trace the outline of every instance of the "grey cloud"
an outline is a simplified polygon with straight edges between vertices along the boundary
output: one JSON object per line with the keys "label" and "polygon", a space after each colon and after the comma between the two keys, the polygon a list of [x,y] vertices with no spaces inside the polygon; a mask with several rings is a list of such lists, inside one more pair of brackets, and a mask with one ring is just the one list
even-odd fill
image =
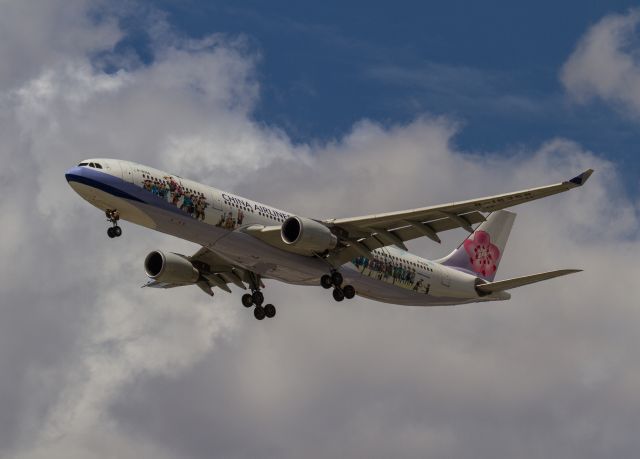
{"label": "grey cloud", "polygon": [[[3,140],[1,182],[3,225],[0,276],[0,454],[9,457],[369,457],[634,457],[640,445],[635,432],[640,416],[636,392],[640,374],[636,356],[640,318],[633,291],[638,277],[638,206],[617,185],[616,166],[570,141],[554,138],[538,149],[477,154],[457,150],[452,141],[460,126],[445,118],[421,117],[408,124],[385,128],[364,119],[346,137],[329,142],[294,144],[280,130],[255,123],[250,116],[259,96],[254,56],[235,40],[216,37],[186,44],[182,39],[160,43],[154,63],[105,76],[77,51],[65,51],[19,85],[1,83],[0,135]],[[585,273],[516,291],[511,302],[447,308],[402,308],[359,299],[336,305],[323,290],[269,283],[265,294],[279,307],[277,319],[259,324],[240,304],[238,295],[217,294],[212,301],[195,288],[155,291],[143,289],[142,257],[155,247],[190,254],[194,245],[126,224],[124,237],[116,241],[106,238],[104,217],[74,194],[64,182],[63,171],[85,156],[121,157],[156,166],[311,216],[328,217],[405,208],[460,199],[561,180],[590,166],[598,171],[584,189],[522,207],[499,275],[504,277],[563,267],[583,267]],[[415,251],[435,258],[463,238],[463,233],[447,234],[442,248],[421,240],[410,244]],[[83,22],[83,9],[74,22]]]}

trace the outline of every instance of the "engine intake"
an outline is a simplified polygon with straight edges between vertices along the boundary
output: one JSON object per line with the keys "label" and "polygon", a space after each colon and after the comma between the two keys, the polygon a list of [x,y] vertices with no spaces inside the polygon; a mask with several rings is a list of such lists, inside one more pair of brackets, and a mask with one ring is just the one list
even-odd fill
{"label": "engine intake", "polygon": [[186,256],[174,253],[166,253],[159,251],[153,251],[146,256],[144,264],[145,270],[149,277],[159,282],[175,283],[180,284],[192,284],[197,282],[200,277],[200,273],[187,258]]}
{"label": "engine intake", "polygon": [[281,237],[284,243],[298,249],[312,253],[317,253],[332,249],[337,246],[337,237],[332,233],[328,227],[316,221],[303,217],[291,216],[284,221],[281,228]]}

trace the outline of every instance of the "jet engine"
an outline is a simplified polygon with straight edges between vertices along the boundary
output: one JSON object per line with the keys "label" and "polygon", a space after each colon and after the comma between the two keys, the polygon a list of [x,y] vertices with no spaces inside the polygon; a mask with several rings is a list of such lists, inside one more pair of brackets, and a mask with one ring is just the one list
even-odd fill
{"label": "jet engine", "polygon": [[144,264],[147,275],[151,278],[159,282],[163,282],[179,284],[194,284],[199,280],[200,276],[199,272],[187,258],[186,256],[170,252],[166,253],[159,251],[153,251],[146,256]]}
{"label": "jet engine", "polygon": [[316,221],[303,217],[291,216],[282,223],[281,232],[281,237],[284,243],[303,251],[318,253],[335,248],[337,244],[337,237],[332,233],[328,227]]}

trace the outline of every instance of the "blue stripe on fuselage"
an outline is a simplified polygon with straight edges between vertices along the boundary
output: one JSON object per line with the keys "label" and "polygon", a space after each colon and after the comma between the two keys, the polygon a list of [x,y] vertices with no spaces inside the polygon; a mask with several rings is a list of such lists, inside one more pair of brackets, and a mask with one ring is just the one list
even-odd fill
{"label": "blue stripe on fuselage", "polygon": [[160,197],[155,195],[139,186],[120,178],[104,172],[86,167],[75,167],[64,173],[69,183],[73,181],[98,189],[114,196],[152,206],[181,216],[194,217]]}
{"label": "blue stripe on fuselage", "polygon": [[[81,167],[70,169],[65,175],[68,182],[77,182],[100,190],[117,197],[144,203],[145,201],[117,187],[116,185],[129,184],[120,179],[109,174],[88,169]],[[91,176],[95,174],[95,178]]]}

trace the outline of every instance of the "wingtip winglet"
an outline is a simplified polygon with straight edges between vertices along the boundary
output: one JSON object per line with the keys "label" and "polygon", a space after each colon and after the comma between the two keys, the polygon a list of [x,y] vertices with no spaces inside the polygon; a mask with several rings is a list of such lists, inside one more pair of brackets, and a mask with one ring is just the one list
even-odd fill
{"label": "wingtip winglet", "polygon": [[569,182],[575,184],[576,186],[580,186],[584,185],[589,178],[593,173],[594,171],[593,169],[589,169],[575,177],[569,180]]}

